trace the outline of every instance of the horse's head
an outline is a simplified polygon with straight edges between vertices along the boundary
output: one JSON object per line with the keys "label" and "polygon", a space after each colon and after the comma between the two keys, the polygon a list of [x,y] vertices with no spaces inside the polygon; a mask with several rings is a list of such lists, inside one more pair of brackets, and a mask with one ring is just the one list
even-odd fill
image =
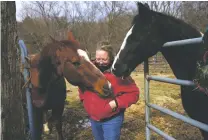
{"label": "horse's head", "polygon": [[32,54],[25,58],[27,63],[28,68],[29,66],[30,74],[30,78],[32,79],[30,79],[32,86],[33,87],[38,88],[40,87],[39,80],[39,71],[38,66],[40,58],[40,55],[38,54]]}
{"label": "horse's head", "polygon": [[[28,56],[28,57],[25,58],[26,60],[25,66],[29,68],[28,69],[30,72],[30,77],[27,82],[27,85],[30,81],[31,87],[31,94],[33,102],[33,103],[36,107],[40,107],[44,105],[46,97],[47,97],[47,92],[46,94],[47,86],[45,89],[44,87],[41,83],[40,78],[41,80],[40,75],[39,63],[40,61],[40,55],[38,52],[37,54],[33,54]],[[46,85],[48,83],[47,81]]]}
{"label": "horse's head", "polygon": [[159,36],[160,31],[157,27],[158,22],[156,22],[158,19],[155,11],[150,10],[148,5],[146,4],[138,3],[138,14],[134,17],[131,28],[130,29],[127,33],[122,44],[120,49],[115,58],[114,62],[112,66],[112,71],[115,75],[120,77],[123,76],[128,76],[135,69],[137,65],[141,63],[149,57],[152,56],[157,53],[162,46],[162,41],[160,35]]}
{"label": "horse's head", "polygon": [[78,42],[74,38],[71,31],[68,35],[68,40],[57,41],[53,39],[53,45],[49,47],[54,47],[59,48],[52,51],[53,53],[55,52],[51,58],[52,64],[54,65],[58,75],[63,76],[67,79],[68,82],[75,86],[79,86],[80,88],[81,89],[86,90],[84,89],[90,90],[96,92],[99,96],[104,97],[108,97],[113,94],[112,93],[110,89],[111,89],[111,85],[102,73],[90,60],[86,52],[87,51],[82,50]]}

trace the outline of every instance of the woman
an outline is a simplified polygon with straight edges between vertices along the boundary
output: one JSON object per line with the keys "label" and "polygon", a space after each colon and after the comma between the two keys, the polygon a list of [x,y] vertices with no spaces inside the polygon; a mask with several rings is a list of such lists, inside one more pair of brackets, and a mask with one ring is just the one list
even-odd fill
{"label": "woman", "polygon": [[96,50],[96,57],[94,63],[104,74],[111,84],[112,86],[112,90],[115,96],[115,98],[102,99],[95,93],[88,91],[83,91],[79,90],[80,99],[83,103],[84,107],[90,118],[91,125],[93,134],[95,140],[119,140],[120,138],[120,134],[121,128],[124,118],[124,112],[126,108],[127,108],[138,101],[139,97],[139,89],[136,85],[134,81],[131,77],[128,77],[124,80],[115,76],[110,72],[110,68],[113,62],[114,58],[113,51],[111,47],[112,46],[106,45]]}

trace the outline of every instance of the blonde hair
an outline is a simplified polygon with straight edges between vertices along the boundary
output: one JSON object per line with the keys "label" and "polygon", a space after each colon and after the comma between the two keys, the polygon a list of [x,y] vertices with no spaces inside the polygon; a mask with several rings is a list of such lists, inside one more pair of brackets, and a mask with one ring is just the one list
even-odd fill
{"label": "blonde hair", "polygon": [[99,47],[97,47],[96,52],[98,50],[102,50],[107,52],[111,63],[112,62],[114,61],[114,55],[112,45],[108,44],[109,45],[103,45]]}

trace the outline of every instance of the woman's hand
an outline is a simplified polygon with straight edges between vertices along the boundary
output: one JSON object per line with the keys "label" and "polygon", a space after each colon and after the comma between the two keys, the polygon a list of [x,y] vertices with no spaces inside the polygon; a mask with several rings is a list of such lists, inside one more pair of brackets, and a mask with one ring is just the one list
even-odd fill
{"label": "woman's hand", "polygon": [[111,106],[112,111],[116,111],[117,107],[118,107],[116,101],[117,100],[113,100],[109,102],[110,108]]}
{"label": "woman's hand", "polygon": [[113,100],[109,102],[109,106],[110,105],[112,109],[116,107],[116,103],[115,100]]}

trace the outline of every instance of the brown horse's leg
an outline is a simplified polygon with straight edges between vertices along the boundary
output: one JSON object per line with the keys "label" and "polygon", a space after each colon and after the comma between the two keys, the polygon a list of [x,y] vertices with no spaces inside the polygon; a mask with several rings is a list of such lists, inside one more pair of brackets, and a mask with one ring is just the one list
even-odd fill
{"label": "brown horse's leg", "polygon": [[48,124],[49,132],[51,135],[52,132],[54,119],[53,116],[50,116],[49,120],[48,118]]}
{"label": "brown horse's leg", "polygon": [[48,114],[47,116],[48,110],[47,110],[43,112],[43,129],[45,134],[47,134],[51,133],[51,131],[48,125],[49,125],[48,118]]}
{"label": "brown horse's leg", "polygon": [[36,108],[34,107],[34,118],[35,124],[34,122],[35,130],[35,138],[36,136],[35,140],[41,140],[42,138],[41,139],[42,134],[43,124],[43,110],[38,108]]}
{"label": "brown horse's leg", "polygon": [[52,110],[52,117],[53,117],[55,121],[55,125],[57,133],[57,140],[63,140],[62,127],[62,116],[64,108],[64,104]]}

